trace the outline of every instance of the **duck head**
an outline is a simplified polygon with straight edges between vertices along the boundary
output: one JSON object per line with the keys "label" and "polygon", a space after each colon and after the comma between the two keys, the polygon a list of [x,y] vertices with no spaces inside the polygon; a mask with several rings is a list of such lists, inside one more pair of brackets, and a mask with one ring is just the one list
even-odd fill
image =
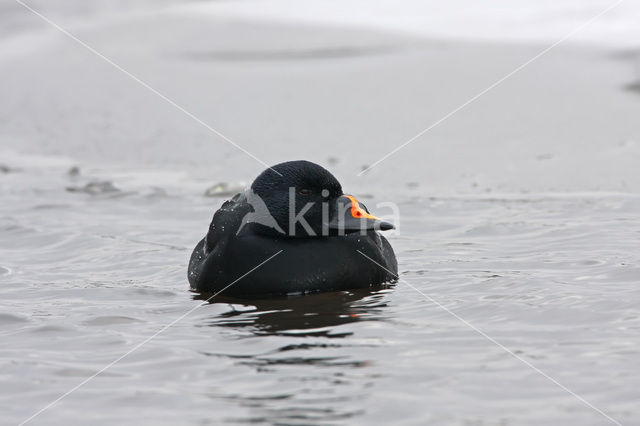
{"label": "duck head", "polygon": [[[253,182],[247,196],[249,203],[254,207],[254,211],[262,210],[263,214],[253,221],[252,227],[257,233],[291,237],[316,237],[340,235],[356,232],[364,233],[371,230],[386,230],[393,229],[393,225],[370,214],[365,206],[353,196],[344,194],[340,183],[330,172],[318,165],[308,161],[301,160],[281,163],[263,171]],[[262,208],[256,208],[259,204]]]}

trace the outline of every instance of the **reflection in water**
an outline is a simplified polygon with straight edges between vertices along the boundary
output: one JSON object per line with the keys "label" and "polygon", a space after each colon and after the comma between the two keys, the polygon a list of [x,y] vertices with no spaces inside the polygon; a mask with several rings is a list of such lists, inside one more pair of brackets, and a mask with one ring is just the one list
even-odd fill
{"label": "reflection in water", "polygon": [[[228,387],[210,396],[217,400],[223,400],[248,410],[248,416],[238,417],[236,409],[234,418],[226,418],[225,422],[284,424],[303,424],[350,419],[363,413],[357,401],[365,400],[378,375],[369,368],[372,344],[366,338],[354,335],[353,328],[344,325],[362,321],[378,321],[384,318],[388,288],[377,288],[302,296],[252,300],[214,298],[211,305],[229,304],[229,309],[212,317],[206,326],[232,328],[251,338],[257,338],[253,353],[232,353],[237,343],[246,352],[246,339],[224,342],[225,353],[214,351],[205,353],[210,357],[229,360],[237,367],[249,368],[255,374],[252,388],[233,389]],[[194,297],[205,301],[210,295],[203,294]],[[234,332],[233,339],[237,339],[238,334]],[[274,380],[279,384],[273,388]]]}
{"label": "reflection in water", "polygon": [[[377,320],[386,304],[383,299],[388,290],[378,286],[375,290],[368,289],[323,293],[313,295],[252,300],[216,297],[209,303],[214,304],[229,304],[230,310],[213,318],[209,325],[249,329],[254,335],[276,335],[304,337],[309,336],[321,336],[333,338],[345,337],[351,334],[338,332],[332,328],[344,324],[365,320]],[[199,294],[193,299],[207,300],[211,294]]]}

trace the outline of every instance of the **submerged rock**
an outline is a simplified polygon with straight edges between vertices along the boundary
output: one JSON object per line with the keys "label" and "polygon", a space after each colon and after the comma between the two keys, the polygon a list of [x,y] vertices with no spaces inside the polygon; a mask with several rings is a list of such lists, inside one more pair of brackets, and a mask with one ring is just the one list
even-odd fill
{"label": "submerged rock", "polygon": [[85,193],[93,195],[121,192],[112,182],[108,181],[93,181],[95,182],[90,182],[83,186],[75,187],[68,187],[66,188],[68,192]]}
{"label": "submerged rock", "polygon": [[80,175],[80,168],[77,166],[73,166],[67,171],[67,175],[71,177],[76,177]]}
{"label": "submerged rock", "polygon": [[226,197],[235,195],[237,193],[241,192],[245,189],[244,185],[231,185],[225,182],[221,182],[214,185],[206,189],[204,195],[208,197]]}

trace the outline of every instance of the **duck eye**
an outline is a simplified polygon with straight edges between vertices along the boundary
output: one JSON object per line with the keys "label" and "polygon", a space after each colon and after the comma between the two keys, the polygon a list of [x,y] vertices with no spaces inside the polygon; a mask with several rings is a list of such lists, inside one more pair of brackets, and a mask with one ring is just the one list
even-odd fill
{"label": "duck eye", "polygon": [[299,190],[298,188],[298,193],[301,195],[307,196],[311,194],[313,192],[310,189],[306,188],[300,188]]}

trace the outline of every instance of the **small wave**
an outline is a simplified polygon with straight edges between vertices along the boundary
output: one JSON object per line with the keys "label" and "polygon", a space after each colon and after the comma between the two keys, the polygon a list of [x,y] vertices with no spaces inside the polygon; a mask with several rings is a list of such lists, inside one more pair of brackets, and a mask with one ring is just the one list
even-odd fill
{"label": "small wave", "polygon": [[0,313],[0,324],[3,325],[11,324],[22,323],[28,322],[28,319],[22,317],[17,315],[5,313]]}
{"label": "small wave", "polygon": [[197,60],[228,61],[285,61],[338,59],[345,58],[352,58],[366,56],[376,56],[390,54],[398,49],[390,46],[380,46],[360,47],[344,46],[342,47],[323,47],[311,49],[285,49],[263,50],[226,50],[203,52],[193,52],[182,55],[188,59]]}
{"label": "small wave", "polygon": [[133,323],[144,322],[141,320],[136,318],[124,316],[100,316],[88,320],[84,322],[85,325],[94,326],[114,325],[125,324],[129,324]]}

